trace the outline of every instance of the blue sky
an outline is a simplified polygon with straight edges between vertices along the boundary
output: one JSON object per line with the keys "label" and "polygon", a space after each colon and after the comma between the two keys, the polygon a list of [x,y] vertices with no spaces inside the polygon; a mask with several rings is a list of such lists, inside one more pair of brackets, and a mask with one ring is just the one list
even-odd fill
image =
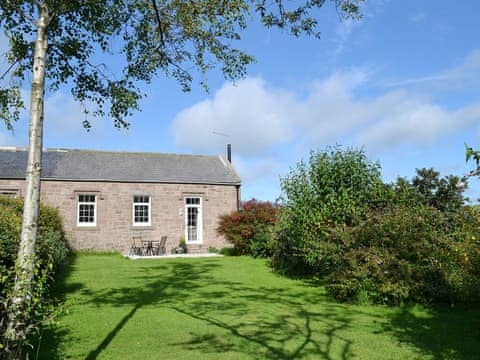
{"label": "blue sky", "polygon": [[[257,62],[249,67],[249,77],[234,84],[225,82],[216,71],[209,74],[210,93],[205,93],[198,85],[186,95],[173,80],[160,78],[143,88],[148,95],[141,103],[142,110],[131,117],[131,130],[116,130],[108,120],[92,120],[93,129],[88,133],[80,127],[84,116],[66,89],[46,96],[44,146],[86,149],[211,154],[224,154],[226,142],[232,144],[234,165],[243,180],[242,196],[245,200],[252,197],[274,201],[280,194],[279,179],[311,150],[337,144],[364,148],[370,160],[380,160],[385,180],[390,181],[399,176],[412,177],[416,168],[433,167],[443,174],[463,175],[474,166],[465,164],[464,142],[480,148],[480,29],[478,25],[479,1],[367,0],[363,9],[364,17],[360,22],[339,20],[330,1],[319,13],[321,40],[304,37],[297,39],[276,30],[267,31],[254,22],[238,45],[256,57]],[[12,134],[0,126],[0,145],[27,146],[27,119],[24,115]],[[480,179],[472,179],[468,194],[474,199],[480,196]],[[6,47],[5,38],[0,38],[0,51]]]}

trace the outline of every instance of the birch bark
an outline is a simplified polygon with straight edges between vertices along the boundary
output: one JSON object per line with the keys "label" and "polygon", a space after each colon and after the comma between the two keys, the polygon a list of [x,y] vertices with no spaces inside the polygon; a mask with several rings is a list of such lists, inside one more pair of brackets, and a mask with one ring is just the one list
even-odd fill
{"label": "birch bark", "polygon": [[49,21],[49,15],[47,6],[43,3],[39,8],[39,18],[37,24],[37,35],[34,50],[33,75],[31,90],[28,159],[26,174],[25,193],[22,230],[16,266],[16,274],[14,290],[9,310],[9,321],[7,331],[7,335],[13,347],[12,358],[21,358],[21,344],[26,334],[23,318],[29,307],[31,299],[32,281],[34,276],[35,260],[35,247],[37,232],[37,222],[40,205],[40,185],[44,108],[45,74],[46,55],[48,42],[47,30]]}

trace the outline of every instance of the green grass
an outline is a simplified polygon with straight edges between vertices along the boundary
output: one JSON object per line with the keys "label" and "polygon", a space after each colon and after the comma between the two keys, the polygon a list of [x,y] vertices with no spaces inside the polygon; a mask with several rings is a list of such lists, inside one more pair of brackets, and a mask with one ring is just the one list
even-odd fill
{"label": "green grass", "polygon": [[323,286],[314,286],[307,281],[287,279],[271,272],[264,260],[242,257],[160,260],[128,260],[116,255],[91,255],[83,254],[76,257],[65,280],[60,284],[60,291],[65,297],[65,309],[55,327],[43,330],[39,358],[50,359],[319,359],[388,359],[441,358],[478,359],[480,352],[480,310],[441,308],[427,309],[416,306],[395,308],[338,304],[326,298]]}

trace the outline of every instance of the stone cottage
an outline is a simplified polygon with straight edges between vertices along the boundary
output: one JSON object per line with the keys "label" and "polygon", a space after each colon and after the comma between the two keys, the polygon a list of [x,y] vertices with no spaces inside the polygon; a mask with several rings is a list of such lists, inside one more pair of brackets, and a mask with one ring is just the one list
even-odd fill
{"label": "stone cottage", "polygon": [[[181,239],[185,239],[189,252],[206,252],[211,248],[222,248],[229,244],[215,232],[219,216],[239,208],[241,181],[228,159],[222,156],[211,156],[97,151],[62,149],[46,149],[43,154],[42,167],[41,201],[58,209],[63,219],[67,238],[74,249],[91,249],[97,251],[117,251],[128,254],[133,237],[156,241],[167,236],[166,249],[167,253],[178,246]],[[0,149],[0,195],[23,196],[27,153],[25,148],[4,148]]]}

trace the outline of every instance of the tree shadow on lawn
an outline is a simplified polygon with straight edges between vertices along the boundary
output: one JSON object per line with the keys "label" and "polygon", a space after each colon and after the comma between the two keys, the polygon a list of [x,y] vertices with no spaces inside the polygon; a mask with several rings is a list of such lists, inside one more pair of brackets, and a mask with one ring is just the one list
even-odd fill
{"label": "tree shadow on lawn", "polygon": [[[207,274],[219,265],[215,263],[204,263],[200,264],[186,263],[177,263],[173,265],[168,265],[148,266],[141,269],[143,274],[136,277],[142,287],[129,287],[108,289],[94,293],[90,292],[88,302],[100,307],[102,305],[125,306],[131,305],[132,309],[124,316],[95,349],[90,352],[86,358],[88,360],[96,359],[100,353],[106,349],[115,337],[124,327],[140,308],[147,306],[151,306],[180,301],[184,297],[199,286],[198,280],[204,281],[212,278]],[[149,282],[147,281],[152,279],[152,275],[158,275],[161,274],[161,278]],[[171,269],[170,273],[166,273],[169,269]],[[88,293],[84,291],[84,295]]]}
{"label": "tree shadow on lawn", "polygon": [[[301,287],[294,290],[276,287],[259,287],[249,283],[222,280],[213,275],[213,271],[220,266],[217,261],[213,259],[209,261],[188,261],[154,265],[148,262],[129,274],[124,287],[103,288],[95,291],[84,286],[75,289],[80,296],[76,303],[94,305],[100,309],[104,306],[130,307],[130,311],[124,315],[100,342],[86,355],[86,359],[95,359],[108,348],[114,339],[141,308],[155,306],[176,311],[180,319],[187,317],[204,324],[192,330],[186,328],[180,342],[167,344],[171,349],[190,350],[198,355],[202,353],[216,355],[228,351],[244,357],[253,358],[289,359],[313,356],[324,359],[348,359],[354,356],[351,349],[352,342],[339,333],[349,327],[353,315],[343,305],[327,304],[319,312],[309,311],[303,307],[307,303],[321,301],[322,297],[304,294]],[[71,336],[71,334],[55,333],[53,339],[61,340],[61,336]],[[261,311],[253,311],[253,315],[248,316],[259,304]],[[44,357],[51,359],[59,359],[59,355]],[[126,283],[139,284],[131,287]],[[322,335],[317,335],[320,327]]]}
{"label": "tree shadow on lawn", "polygon": [[[357,320],[368,316],[367,321],[378,322],[375,328],[379,333],[386,333],[436,359],[449,358],[478,358],[476,340],[480,334],[480,311],[440,309],[432,310],[427,315],[425,310],[416,311],[414,306],[383,310],[377,317],[371,313],[363,314],[359,307],[334,303],[328,300],[321,289],[310,286],[308,282],[290,288],[277,285],[257,286],[252,282],[221,280],[213,272],[219,265],[218,261],[212,259],[208,261],[179,261],[174,263],[154,264],[147,261],[135,270],[125,275],[125,286],[93,290],[79,284],[68,284],[67,292],[77,292],[83,303],[96,306],[100,309],[104,306],[125,307],[131,308],[87,355],[86,359],[94,359],[107,349],[118,334],[142,307],[160,307],[177,311],[180,322],[187,317],[204,325],[190,329],[186,327],[180,340],[166,344],[170,349],[191,350],[197,356],[231,353],[250,358],[291,359],[309,357],[324,359],[348,359],[361,355],[354,353],[354,340],[351,330],[358,331]],[[53,334],[52,340],[59,341],[65,336],[72,336],[63,330]],[[54,349],[44,358],[58,359],[62,356]],[[321,304],[312,308],[311,304]]]}
{"label": "tree shadow on lawn", "polygon": [[[222,329],[225,336],[220,336],[213,334],[200,334],[190,333],[190,339],[173,344],[199,352],[215,354],[229,352],[238,353],[249,358],[291,359],[313,357],[321,359],[348,359],[354,356],[352,349],[353,341],[341,333],[350,328],[359,312],[345,305],[333,303],[319,292],[308,292],[301,286],[294,287],[294,289],[262,286],[247,286],[243,283],[227,282],[221,285],[225,287],[224,293],[213,299],[209,298],[208,290],[200,293],[199,300],[186,304],[173,304],[172,308],[182,314]],[[309,309],[311,304],[322,304],[313,310]]]}
{"label": "tree shadow on lawn", "polygon": [[[385,333],[393,336],[401,344],[409,345],[425,356],[435,359],[480,359],[480,304],[473,304],[468,307],[464,306],[453,307],[438,305],[426,307],[414,304],[388,308],[383,317],[378,319],[381,329],[375,333]],[[316,287],[326,285],[325,280],[318,278],[304,279],[307,285]]]}
{"label": "tree shadow on lawn", "polygon": [[477,304],[476,308],[455,308],[438,306],[430,309],[425,309],[418,306],[404,306],[398,309],[391,315],[389,323],[385,324],[383,330],[393,335],[398,338],[400,342],[406,343],[412,345],[421,351],[427,356],[437,359],[480,359],[480,310]]}
{"label": "tree shadow on lawn", "polygon": [[[317,313],[305,310],[302,306],[311,301],[319,301],[318,297],[310,299],[300,291],[293,292],[284,288],[247,286],[242,282],[222,281],[210,274],[219,265],[215,262],[195,262],[191,261],[165,266],[160,265],[145,267],[136,277],[142,287],[130,287],[114,288],[93,292],[83,289],[82,293],[87,296],[86,302],[100,306],[131,306],[132,308],[88,355],[87,359],[95,359],[109,346],[112,341],[139,309],[146,306],[160,306],[171,309],[205,325],[195,332],[188,333],[189,328],[185,329],[186,340],[167,345],[200,353],[218,354],[229,351],[253,358],[257,357],[276,359],[291,359],[313,355],[325,359],[341,358],[347,359],[352,357],[351,342],[337,333],[349,327],[352,314],[342,305],[330,304],[322,307],[323,311]],[[247,318],[243,316],[252,311],[252,305],[260,304],[265,310]],[[320,325],[322,336],[312,335]],[[163,274],[152,281],[152,274]]]}
{"label": "tree shadow on lawn", "polygon": [[[392,308],[378,306],[380,315],[376,316],[371,311],[363,312],[361,307],[334,303],[324,295],[312,293],[292,293],[287,289],[263,287],[254,288],[232,283],[224,285],[230,290],[226,292],[236,294],[236,299],[229,299],[219,308],[214,308],[205,295],[205,301],[198,301],[187,307],[171,306],[178,312],[223,329],[240,341],[227,341],[214,333],[200,334],[191,334],[191,339],[176,344],[197,351],[208,353],[217,353],[238,352],[251,358],[292,359],[300,358],[347,359],[363,355],[354,353],[355,338],[349,330],[360,331],[369,331],[373,336],[372,346],[375,346],[375,334],[380,334],[391,338],[401,354],[402,344],[419,354],[410,356],[424,356],[435,359],[480,359],[480,310],[478,306],[471,308],[453,308],[440,306],[425,308],[417,305]],[[244,316],[249,307],[241,304],[271,304],[277,306],[291,308],[290,313],[282,313],[275,316],[258,314],[255,320]],[[356,320],[366,321],[364,316],[368,316],[376,329],[368,329],[357,327]],[[319,302],[323,303],[313,311],[305,304],[314,304]],[[376,357],[390,356],[379,348]],[[226,311],[232,313],[230,321],[226,321],[223,315]],[[233,314],[231,308],[243,309]],[[235,315],[242,318],[235,320]],[[400,355],[389,355],[395,357]]]}
{"label": "tree shadow on lawn", "polygon": [[[227,321],[207,313],[202,313],[197,310],[192,311],[176,308],[178,312],[217,327],[225,330],[229,336],[220,336],[213,333],[207,334],[190,334],[191,339],[174,344],[198,352],[217,354],[230,352],[239,353],[250,358],[289,359],[294,359],[313,356],[320,359],[348,359],[354,357],[351,348],[352,342],[337,333],[349,327],[349,322],[326,312],[319,313],[309,312],[302,309],[291,312],[291,315],[278,315],[267,319],[260,317],[256,320],[238,321]],[[333,319],[321,337],[312,328],[312,323],[327,322]]]}
{"label": "tree shadow on lawn", "polygon": [[[140,285],[135,286],[116,288],[105,287],[98,291],[93,291],[84,284],[67,282],[68,277],[75,267],[76,260],[74,255],[69,265],[56,281],[58,303],[62,305],[69,294],[77,293],[79,295],[75,300],[75,304],[91,304],[98,307],[107,305],[119,307],[132,306],[132,308],[103,339],[98,346],[87,355],[86,359],[95,359],[109,344],[141,307],[163,303],[167,299],[171,301],[177,301],[189,292],[198,287],[197,281],[208,279],[207,273],[218,265],[214,263],[193,265],[188,263],[178,263],[173,265],[161,265],[153,266],[148,262],[136,271],[131,271],[135,278],[131,279]],[[61,346],[64,341],[76,341],[71,338],[72,333],[64,327],[50,325],[43,330],[39,337],[42,342],[38,358],[55,360],[65,358]],[[32,352],[32,358],[37,357]],[[152,277],[156,280],[151,281]]]}

